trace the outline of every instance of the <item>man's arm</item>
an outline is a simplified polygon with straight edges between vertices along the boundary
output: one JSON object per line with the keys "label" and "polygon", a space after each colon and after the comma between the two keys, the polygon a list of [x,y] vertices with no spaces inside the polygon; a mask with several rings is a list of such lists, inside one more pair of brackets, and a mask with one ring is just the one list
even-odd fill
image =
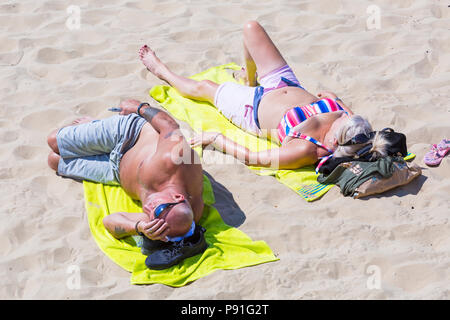
{"label": "man's arm", "polygon": [[149,221],[148,215],[144,213],[131,213],[117,212],[107,216],[103,219],[103,223],[105,227],[114,237],[118,239],[133,235],[138,235],[135,228],[137,221]]}
{"label": "man's arm", "polygon": [[138,232],[142,233],[151,240],[160,240],[165,241],[169,230],[166,222],[161,219],[155,219],[151,221],[146,213],[142,213],[117,212],[107,216],[102,220],[105,227],[117,240],[129,236],[138,235]]}
{"label": "man's arm", "polygon": [[[171,136],[168,134],[175,131],[180,127],[173,118],[165,112],[157,108],[152,107],[149,105],[143,105],[139,111],[139,115],[148,121],[158,133]],[[119,106],[121,110],[120,115],[126,115],[138,112],[138,108],[141,103],[140,101],[132,99],[128,99],[121,102]]]}
{"label": "man's arm", "polygon": [[149,106],[144,106],[139,110],[139,114],[150,123],[156,131],[166,139],[172,135],[175,131],[179,129],[179,126],[173,118],[165,112],[157,108]]}

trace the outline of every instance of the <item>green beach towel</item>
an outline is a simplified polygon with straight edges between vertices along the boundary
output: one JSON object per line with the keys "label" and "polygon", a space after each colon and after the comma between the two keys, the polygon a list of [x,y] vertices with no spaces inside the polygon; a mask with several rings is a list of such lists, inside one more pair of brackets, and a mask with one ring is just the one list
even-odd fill
{"label": "green beach towel", "polygon": [[148,284],[159,283],[175,287],[183,286],[190,282],[194,281],[219,269],[231,270],[277,260],[270,248],[264,241],[252,241],[246,234],[235,228],[225,224],[218,212],[212,205],[215,201],[213,190],[209,180],[204,174],[203,183],[203,197],[205,204],[203,216],[199,223],[206,229],[205,236],[208,247],[206,251],[201,254],[186,259],[179,264],[164,270],[151,270],[146,267],[145,262],[146,256],[141,254],[139,243],[143,238],[137,236],[129,237],[119,240],[113,237],[105,228],[102,221],[105,216],[115,212],[142,212],[141,203],[130,198],[120,186],[111,186],[85,181],[83,183],[86,207],[88,215],[88,220],[91,232],[98,246],[108,257],[121,267],[131,273],[131,284]]}
{"label": "green beach towel", "polygon": [[[189,124],[195,132],[208,131],[220,132],[225,135],[230,139],[248,148],[252,151],[265,150],[271,148],[278,148],[278,145],[264,138],[259,138],[242,130],[233,124],[218,111],[214,106],[207,102],[197,101],[182,97],[174,88],[166,85],[154,86],[149,92],[150,96],[154,99],[174,117]],[[292,170],[279,170],[259,167],[249,166],[251,170],[260,175],[273,176],[280,182],[294,191],[307,201],[310,202],[318,199],[334,186],[322,184],[317,181],[318,174],[316,174],[314,166],[308,166],[298,169]],[[239,70],[242,68],[234,63],[230,63],[224,65],[213,67],[189,78],[196,80],[210,80],[220,84],[228,81],[237,82],[234,78],[229,70]],[[405,160],[411,159],[415,156],[409,153]],[[201,156],[201,147],[195,148]]]}

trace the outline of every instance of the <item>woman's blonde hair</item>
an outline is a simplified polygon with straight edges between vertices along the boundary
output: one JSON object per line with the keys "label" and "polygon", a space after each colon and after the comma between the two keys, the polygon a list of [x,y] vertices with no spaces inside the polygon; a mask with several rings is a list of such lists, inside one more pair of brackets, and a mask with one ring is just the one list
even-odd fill
{"label": "woman's blonde hair", "polygon": [[354,115],[336,131],[335,137],[337,140],[338,146],[333,155],[336,157],[355,156],[358,150],[370,143],[372,143],[372,147],[369,152],[372,152],[374,158],[379,158],[387,155],[387,147],[390,143],[378,131],[372,140],[370,140],[365,143],[345,146],[341,146],[354,137],[359,134],[364,134],[369,135],[369,133],[373,131],[372,127],[368,121],[359,115]]}

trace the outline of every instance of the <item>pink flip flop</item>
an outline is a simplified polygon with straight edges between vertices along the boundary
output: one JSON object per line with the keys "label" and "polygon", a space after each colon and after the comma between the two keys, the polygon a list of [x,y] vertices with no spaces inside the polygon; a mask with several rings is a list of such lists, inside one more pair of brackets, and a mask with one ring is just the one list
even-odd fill
{"label": "pink flip flop", "polygon": [[438,144],[433,144],[431,150],[427,152],[424,158],[424,161],[426,165],[431,166],[436,166],[440,164],[442,160],[450,151],[450,140],[448,139],[444,139]]}

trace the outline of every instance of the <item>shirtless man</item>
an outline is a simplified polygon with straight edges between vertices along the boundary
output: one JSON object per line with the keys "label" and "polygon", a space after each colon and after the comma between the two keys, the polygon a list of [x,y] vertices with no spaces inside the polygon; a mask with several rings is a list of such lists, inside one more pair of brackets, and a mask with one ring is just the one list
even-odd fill
{"label": "shirtless man", "polygon": [[[117,212],[106,217],[103,221],[106,228],[114,237],[119,239],[128,236],[140,234],[151,240],[178,241],[192,234],[202,215],[204,203],[202,197],[203,176],[200,161],[196,152],[191,149],[181,133],[175,120],[166,113],[145,103],[134,100],[126,100],[120,104],[121,114],[101,120],[82,119],[74,122],[74,125],[55,130],[48,137],[48,144],[52,150],[48,157],[48,165],[60,175],[82,180],[89,180],[107,184],[120,185],[131,198],[141,201],[143,212]],[[186,152],[190,152],[188,161],[178,161],[187,157]]]}

